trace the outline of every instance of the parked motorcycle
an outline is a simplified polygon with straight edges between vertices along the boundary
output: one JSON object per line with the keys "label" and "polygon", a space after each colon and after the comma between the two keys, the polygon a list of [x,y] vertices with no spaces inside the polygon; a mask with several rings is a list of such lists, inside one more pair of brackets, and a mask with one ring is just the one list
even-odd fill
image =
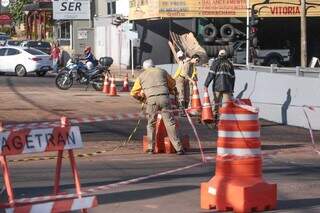
{"label": "parked motorcycle", "polygon": [[56,78],[55,82],[57,87],[62,90],[66,90],[70,89],[73,85],[75,80],[82,85],[87,85],[86,89],[91,85],[97,91],[102,91],[105,75],[110,75],[110,71],[109,69],[113,62],[112,58],[108,57],[100,58],[98,66],[90,70],[88,70],[85,64],[78,59],[71,59],[67,62],[66,67],[62,68]]}

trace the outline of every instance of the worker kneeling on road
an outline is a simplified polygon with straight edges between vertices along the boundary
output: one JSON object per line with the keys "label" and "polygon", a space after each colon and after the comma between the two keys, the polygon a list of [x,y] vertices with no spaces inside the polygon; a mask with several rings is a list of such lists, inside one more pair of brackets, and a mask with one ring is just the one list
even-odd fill
{"label": "worker kneeling on road", "polygon": [[219,119],[219,110],[220,106],[224,106],[225,103],[233,98],[233,94],[235,81],[235,77],[234,68],[231,62],[228,60],[226,52],[223,48],[222,50],[219,51],[218,57],[212,64],[210,68],[211,71],[209,72],[205,82],[205,90],[207,91],[208,87],[212,81],[213,83],[213,92],[215,105],[214,110],[215,108],[215,121],[217,125],[217,123]]}
{"label": "worker kneeling on road", "polygon": [[133,87],[131,91],[131,96],[138,100],[142,102],[146,102],[146,112],[148,121],[147,128],[147,134],[149,145],[147,152],[151,154],[153,153],[155,146],[155,138],[154,140],[156,122],[157,120],[157,113],[160,112],[162,116],[169,138],[178,154],[179,155],[185,154],[180,140],[177,134],[176,127],[176,123],[172,113],[171,111],[170,113],[171,107],[169,95],[175,92],[175,81],[166,71],[159,68],[155,68],[151,59],[148,60],[144,61],[143,66],[144,71],[140,75],[136,80]]}

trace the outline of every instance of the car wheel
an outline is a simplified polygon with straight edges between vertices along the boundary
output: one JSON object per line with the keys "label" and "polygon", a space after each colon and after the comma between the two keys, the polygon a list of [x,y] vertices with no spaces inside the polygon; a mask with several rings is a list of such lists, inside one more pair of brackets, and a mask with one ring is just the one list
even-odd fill
{"label": "car wheel", "polygon": [[15,69],[15,72],[17,76],[22,77],[26,76],[27,72],[25,67],[22,65],[17,65]]}
{"label": "car wheel", "polygon": [[38,77],[42,77],[46,75],[47,72],[45,71],[40,71],[36,72],[36,74]]}

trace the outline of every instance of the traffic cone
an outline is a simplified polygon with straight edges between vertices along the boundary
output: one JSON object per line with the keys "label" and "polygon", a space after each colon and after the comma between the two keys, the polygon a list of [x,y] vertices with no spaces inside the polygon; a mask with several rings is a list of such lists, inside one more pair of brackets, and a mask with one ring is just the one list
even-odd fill
{"label": "traffic cone", "polygon": [[108,94],[109,94],[110,90],[110,84],[108,76],[106,75],[104,80],[103,93]]}
{"label": "traffic cone", "polygon": [[262,161],[260,135],[260,126],[258,122],[258,112],[241,107],[233,102],[228,102],[225,107],[220,108],[220,120],[218,126],[218,132],[217,151],[215,175],[209,182],[201,183],[201,192],[200,196],[201,202],[201,208],[206,209],[211,209],[215,208],[218,211],[229,211],[245,213],[255,211],[273,210],[276,206],[277,198],[277,184],[267,184],[262,175]]}
{"label": "traffic cone", "polygon": [[129,92],[130,89],[129,89],[128,74],[126,74],[123,84],[123,88],[122,88],[121,92]]}
{"label": "traffic cone", "polygon": [[[154,153],[164,153],[165,151],[165,146],[164,141],[167,136],[166,128],[165,127],[161,114],[158,114],[157,117],[156,127],[155,134],[155,148]],[[149,142],[147,136],[144,136],[143,139],[143,152],[145,152],[147,151]]]}
{"label": "traffic cone", "polygon": [[117,91],[115,83],[115,78],[116,77],[112,76],[110,89],[109,96],[117,96]]}
{"label": "traffic cone", "polygon": [[192,97],[191,108],[188,110],[190,114],[195,115],[199,115],[201,113],[202,109],[201,100],[200,101],[199,91],[197,87],[197,83],[194,83],[193,86],[193,93]]}
{"label": "traffic cone", "polygon": [[213,123],[214,121],[212,108],[208,92],[209,91],[205,91],[204,96],[204,101],[202,109],[202,113],[201,120],[206,123]]}
{"label": "traffic cone", "polygon": [[[155,134],[155,146],[154,153],[175,153],[176,151],[173,146],[168,136],[161,114],[158,114],[157,118]],[[183,146],[184,150],[186,150],[190,149],[189,135],[182,135],[184,136],[180,138],[182,146]],[[146,152],[148,148],[148,140],[147,136],[143,136],[143,152]],[[179,128],[179,124],[177,122],[176,128]]]}

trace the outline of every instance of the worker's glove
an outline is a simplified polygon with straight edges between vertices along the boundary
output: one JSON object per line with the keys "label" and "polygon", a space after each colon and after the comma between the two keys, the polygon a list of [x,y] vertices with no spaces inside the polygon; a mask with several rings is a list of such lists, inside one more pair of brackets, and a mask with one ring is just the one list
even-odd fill
{"label": "worker's glove", "polygon": [[146,102],[146,97],[144,96],[142,96],[138,95],[140,96],[135,96],[135,100],[136,98],[139,102],[144,103]]}

